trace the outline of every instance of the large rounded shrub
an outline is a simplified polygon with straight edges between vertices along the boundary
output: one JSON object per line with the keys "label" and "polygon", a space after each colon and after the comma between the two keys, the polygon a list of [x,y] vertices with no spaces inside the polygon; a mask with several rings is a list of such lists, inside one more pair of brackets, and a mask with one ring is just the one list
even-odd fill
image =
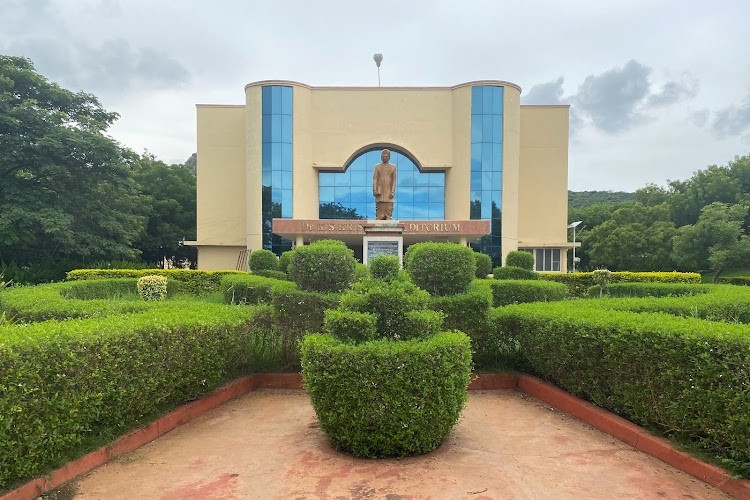
{"label": "large rounded shrub", "polygon": [[436,243],[426,242],[412,245],[408,248],[405,257],[407,270],[415,284],[434,295],[441,296],[465,292],[476,275],[476,262],[474,256],[474,252],[471,248],[455,243]]}
{"label": "large rounded shrub", "polygon": [[264,249],[260,249],[251,253],[249,259],[248,263],[250,271],[271,270],[276,271],[279,267],[278,259],[272,251]]}
{"label": "large rounded shrub", "polygon": [[302,343],[302,362],[305,384],[322,429],[328,436],[333,448],[361,457],[397,457],[426,453],[438,447],[456,424],[466,399],[471,366],[471,349],[469,337],[460,332],[444,332],[422,341],[400,341],[378,340],[357,345],[343,342],[330,335],[308,335]]}
{"label": "large rounded shrub", "polygon": [[288,276],[303,290],[325,292],[340,292],[349,287],[353,280],[356,261],[352,251],[343,242],[332,240],[323,240],[307,245],[297,247],[292,254],[288,268]]}
{"label": "large rounded shrub", "polygon": [[533,255],[529,252],[523,251],[510,251],[506,257],[506,266],[511,267],[518,267],[532,271],[534,268],[534,259]]}
{"label": "large rounded shrub", "polygon": [[279,271],[286,273],[288,273],[288,268],[293,252],[292,250],[283,252],[279,257],[278,262]]}

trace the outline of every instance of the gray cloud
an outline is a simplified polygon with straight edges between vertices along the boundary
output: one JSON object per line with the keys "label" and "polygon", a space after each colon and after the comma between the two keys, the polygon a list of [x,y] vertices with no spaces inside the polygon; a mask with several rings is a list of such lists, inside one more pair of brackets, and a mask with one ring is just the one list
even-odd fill
{"label": "gray cloud", "polygon": [[687,98],[695,97],[698,89],[698,81],[687,76],[680,82],[674,81],[670,81],[664,84],[661,91],[650,96],[647,101],[647,105],[655,107],[673,104]]}
{"label": "gray cloud", "polygon": [[722,109],[716,112],[711,128],[716,137],[723,138],[734,136],[739,136],[750,129],[750,94],[741,105],[731,106]]}
{"label": "gray cloud", "polygon": [[540,84],[534,85],[523,98],[523,104],[559,104],[563,103],[563,87],[564,79],[562,76],[557,79],[552,81]]}
{"label": "gray cloud", "polygon": [[693,124],[695,126],[701,128],[705,126],[708,121],[709,116],[710,112],[706,109],[701,109],[703,110],[696,111],[690,114],[688,118],[689,123]]}

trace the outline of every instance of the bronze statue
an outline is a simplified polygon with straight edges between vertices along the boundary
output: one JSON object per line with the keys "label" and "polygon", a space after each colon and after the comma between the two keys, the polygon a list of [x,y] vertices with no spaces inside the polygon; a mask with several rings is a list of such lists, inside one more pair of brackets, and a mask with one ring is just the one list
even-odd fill
{"label": "bronze statue", "polygon": [[376,202],[376,220],[391,220],[392,218],[395,191],[396,187],[396,166],[389,163],[390,157],[390,150],[384,149],[381,153],[382,163],[375,166],[373,177],[373,192]]}

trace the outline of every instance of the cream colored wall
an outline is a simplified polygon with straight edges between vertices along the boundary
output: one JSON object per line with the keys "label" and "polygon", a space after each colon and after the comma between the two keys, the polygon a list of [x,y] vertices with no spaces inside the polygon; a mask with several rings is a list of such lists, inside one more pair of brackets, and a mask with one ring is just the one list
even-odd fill
{"label": "cream colored wall", "polygon": [[198,264],[200,270],[232,270],[236,269],[237,263],[240,253],[246,247],[242,246],[208,246],[206,247],[199,247],[199,257]]}
{"label": "cream colored wall", "polygon": [[518,250],[519,219],[520,140],[521,132],[520,89],[506,86],[504,90],[503,110],[502,177],[503,181],[502,190],[502,261],[504,264],[508,252]]}
{"label": "cream colored wall", "polygon": [[197,105],[197,241],[202,244],[245,245],[246,220],[245,159],[245,146],[244,133],[245,127],[243,106],[231,106]]}
{"label": "cream colored wall", "polygon": [[293,85],[293,188],[294,192],[293,211],[293,217],[299,219],[317,219],[319,215],[318,184],[318,171],[312,167],[314,161],[313,157],[314,131],[317,127],[316,116],[313,111],[314,91],[304,86]]}
{"label": "cream colored wall", "polygon": [[567,192],[568,180],[568,154],[569,106],[520,106],[520,163],[518,216],[518,232],[519,246],[535,247],[548,246],[563,246],[567,240],[567,226],[568,204]]}
{"label": "cream colored wall", "polygon": [[262,210],[262,91],[261,87],[246,88],[246,101],[243,128],[245,139],[245,149],[246,159],[243,182],[246,190],[246,224],[244,233],[246,247],[252,250],[262,249],[262,220],[261,216]]}

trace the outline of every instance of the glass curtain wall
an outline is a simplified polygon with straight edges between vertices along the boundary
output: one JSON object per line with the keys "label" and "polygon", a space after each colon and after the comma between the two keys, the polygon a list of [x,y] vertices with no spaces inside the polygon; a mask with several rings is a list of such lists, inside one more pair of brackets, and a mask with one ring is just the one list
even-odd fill
{"label": "glass curtain wall", "polygon": [[[319,219],[375,219],[375,203],[372,191],[372,180],[374,167],[381,162],[381,148],[374,148],[359,155],[349,164],[344,172],[330,172],[320,171],[319,176]],[[445,172],[421,172],[411,159],[398,151],[391,150],[390,163],[397,166],[397,185],[394,206],[393,219],[408,220],[443,220],[445,216]]]}
{"label": "glass curtain wall", "polygon": [[491,256],[494,266],[501,266],[501,252],[502,162],[503,116],[503,86],[473,86],[472,90],[471,111],[471,162],[470,219],[491,220],[491,233],[471,243],[473,249]]}
{"label": "glass curtain wall", "polygon": [[293,174],[292,151],[293,141],[292,126],[293,94],[291,86],[262,86],[262,207],[263,229],[263,248],[271,250],[278,254],[291,248],[291,241],[272,234],[272,218],[291,218],[293,214],[293,192],[292,188]]}

